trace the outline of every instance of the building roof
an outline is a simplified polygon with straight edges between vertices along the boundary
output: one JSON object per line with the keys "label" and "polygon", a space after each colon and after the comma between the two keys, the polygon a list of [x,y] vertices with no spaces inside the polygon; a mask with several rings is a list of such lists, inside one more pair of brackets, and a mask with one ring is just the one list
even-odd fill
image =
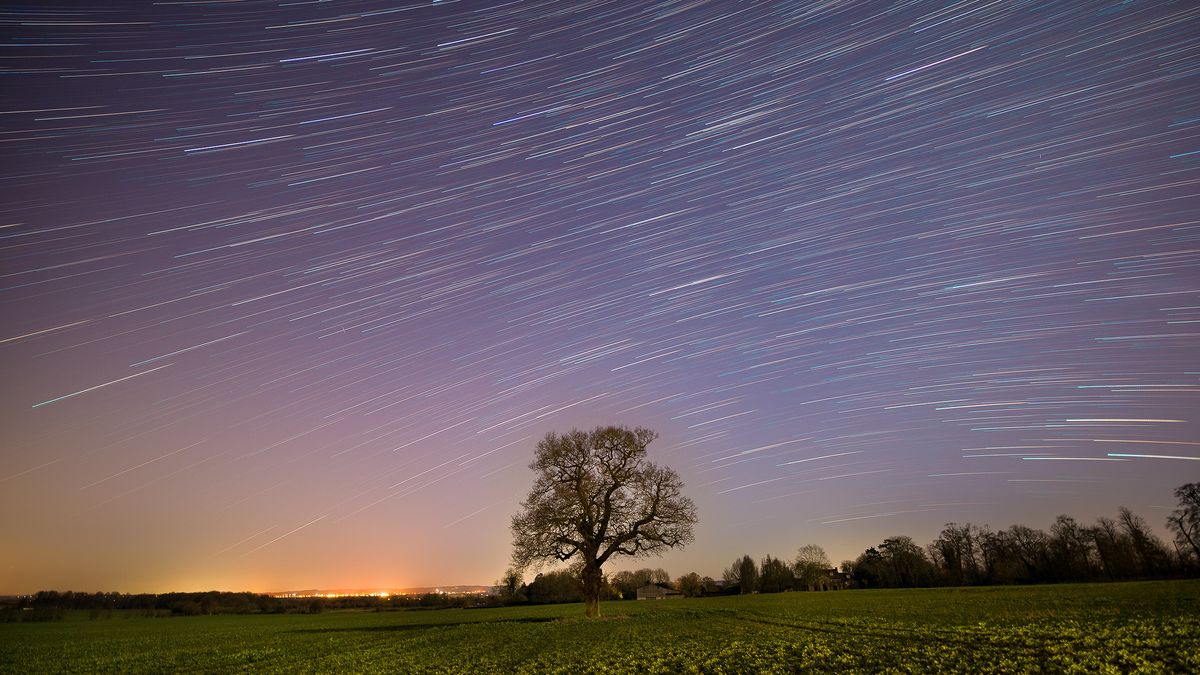
{"label": "building roof", "polygon": [[683,595],[679,591],[662,584],[648,584],[638,588],[636,592],[638,596],[658,596]]}

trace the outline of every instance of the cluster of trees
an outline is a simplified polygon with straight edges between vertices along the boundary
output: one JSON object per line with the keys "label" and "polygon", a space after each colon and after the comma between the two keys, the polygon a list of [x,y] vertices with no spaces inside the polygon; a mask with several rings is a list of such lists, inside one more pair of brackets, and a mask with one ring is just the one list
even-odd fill
{"label": "cluster of trees", "polygon": [[730,592],[736,591],[745,594],[759,592],[771,593],[793,590],[809,590],[821,587],[831,568],[827,554],[819,545],[810,544],[800,548],[795,559],[790,562],[767,555],[757,565],[751,556],[745,555],[737,559],[723,574],[725,589]]}
{"label": "cluster of trees", "polygon": [[1058,517],[1047,532],[1018,524],[999,531],[970,524],[947,524],[936,540],[923,549],[906,536],[892,537],[843,566],[862,587],[888,587],[1119,580],[1200,574],[1200,483],[1188,483],[1175,490],[1178,506],[1168,517],[1167,526],[1174,536],[1170,546],[1157,537],[1144,519],[1122,506],[1116,519],[1101,517],[1090,527],[1065,514]]}
{"label": "cluster of trees", "polygon": [[575,569],[569,569],[540,574],[529,584],[522,587],[513,600],[518,602],[525,601],[534,604],[573,602],[580,602],[583,598],[579,571]]}
{"label": "cluster of trees", "polygon": [[608,594],[617,599],[629,599],[636,598],[636,589],[651,584],[671,585],[672,580],[669,574],[663,568],[644,568],[633,571],[620,571],[607,579],[610,589]]}
{"label": "cluster of trees", "polygon": [[[650,584],[658,584],[677,591],[687,597],[733,593],[774,592],[818,587],[829,570],[828,558],[820,546],[810,545],[802,548],[793,563],[767,555],[759,564],[746,554],[725,571],[721,581],[692,571],[673,579],[663,568],[646,568],[622,571],[602,578],[601,600],[637,599],[637,589]],[[521,584],[519,574],[510,568],[498,585],[507,604],[529,603],[534,604],[569,602],[578,602],[583,599],[579,565],[540,574],[529,584]]]}
{"label": "cluster of trees", "polygon": [[[922,548],[907,536],[892,537],[867,550],[854,561],[843,563],[858,584],[865,587],[897,587],[1114,580],[1188,575],[1198,572],[1200,535],[1200,484],[1188,484],[1175,491],[1182,504],[1167,522],[1177,537],[1170,547],[1154,534],[1145,520],[1122,506],[1116,519],[1101,517],[1090,527],[1067,515],[1059,515],[1047,532],[1017,524],[999,532],[971,524],[948,523],[936,540]],[[1192,500],[1191,507],[1182,502]]]}
{"label": "cluster of trees", "polygon": [[[521,583],[518,573],[510,569],[497,585],[503,604],[539,604],[577,602],[583,601],[580,565],[576,565],[568,568],[539,574],[528,584]],[[723,592],[717,580],[691,572],[673,580],[666,570],[659,568],[644,568],[636,570],[619,571],[610,577],[606,575],[601,578],[600,600],[635,600],[637,589],[650,584],[658,584],[678,591],[688,598]]]}
{"label": "cluster of trees", "polygon": [[638,570],[617,572],[609,581],[611,599],[636,599],[637,589],[650,584],[658,584],[678,591],[686,597],[696,597],[707,594],[713,594],[721,592],[718,584],[712,577],[702,576],[695,572],[690,572],[672,580],[671,576],[662,568],[644,568]]}
{"label": "cluster of trees", "polygon": [[[722,581],[692,571],[674,579],[663,568],[646,568],[622,571],[602,578],[600,598],[604,600],[636,599],[637,589],[650,584],[658,584],[678,591],[686,597],[734,593],[777,592],[820,587],[830,568],[827,555],[820,546],[809,545],[801,548],[795,560],[790,562],[768,555],[758,564],[749,554],[740,558],[724,572]],[[583,598],[579,564],[568,568],[539,574],[528,584],[522,584],[518,573],[511,568],[497,585],[505,602],[509,604],[528,603],[535,604],[569,602],[580,602]]]}

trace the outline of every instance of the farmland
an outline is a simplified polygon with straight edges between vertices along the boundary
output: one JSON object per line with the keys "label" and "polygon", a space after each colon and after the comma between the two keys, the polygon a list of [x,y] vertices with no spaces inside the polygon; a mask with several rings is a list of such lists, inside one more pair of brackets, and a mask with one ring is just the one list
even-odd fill
{"label": "farmland", "polygon": [[171,618],[119,617],[91,620],[82,612],[57,622],[0,624],[0,670],[8,672],[316,671],[439,672],[769,672],[861,670],[1011,672],[1048,670],[1073,672],[1200,672],[1200,580],[1110,584],[853,591],[602,603],[603,619],[585,620],[582,605],[280,615],[208,616]]}

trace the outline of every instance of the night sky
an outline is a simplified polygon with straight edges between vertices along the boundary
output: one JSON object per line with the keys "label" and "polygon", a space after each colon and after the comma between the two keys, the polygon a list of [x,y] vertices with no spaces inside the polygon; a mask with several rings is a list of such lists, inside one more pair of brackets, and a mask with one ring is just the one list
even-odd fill
{"label": "night sky", "polygon": [[695,545],[648,564],[715,576],[741,553],[791,558],[801,544],[820,543],[837,563],[896,533],[928,543],[947,521],[1046,527],[1062,512],[1089,523],[1126,505],[1161,529],[1176,486],[1200,477],[1200,273],[1199,7],[1190,2],[443,2],[214,0],[147,2],[21,2],[3,7],[0,257],[0,542],[0,593],[55,589],[140,591],[390,587],[493,582],[509,562],[509,519],[532,483],[532,448],[546,432],[624,423],[658,430],[650,457],[679,471],[700,511]]}

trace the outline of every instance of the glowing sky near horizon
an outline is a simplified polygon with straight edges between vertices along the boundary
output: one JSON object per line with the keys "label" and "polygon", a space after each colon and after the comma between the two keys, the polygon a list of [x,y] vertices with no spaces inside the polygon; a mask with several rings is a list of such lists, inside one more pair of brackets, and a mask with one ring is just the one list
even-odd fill
{"label": "glowing sky near horizon", "polygon": [[820,543],[836,562],[897,533],[927,543],[947,521],[1044,527],[1064,511],[1086,522],[1127,505],[1160,529],[1175,486],[1200,477],[1200,203],[1199,6],[1184,2],[427,2],[22,2],[1,7],[3,200],[0,221],[0,542],[0,591],[357,588],[492,582],[508,564],[508,520],[529,487],[532,448],[544,433],[613,423],[657,429],[650,456],[679,470],[701,514],[695,545],[643,565],[715,575],[741,553],[790,557],[801,544]]}

